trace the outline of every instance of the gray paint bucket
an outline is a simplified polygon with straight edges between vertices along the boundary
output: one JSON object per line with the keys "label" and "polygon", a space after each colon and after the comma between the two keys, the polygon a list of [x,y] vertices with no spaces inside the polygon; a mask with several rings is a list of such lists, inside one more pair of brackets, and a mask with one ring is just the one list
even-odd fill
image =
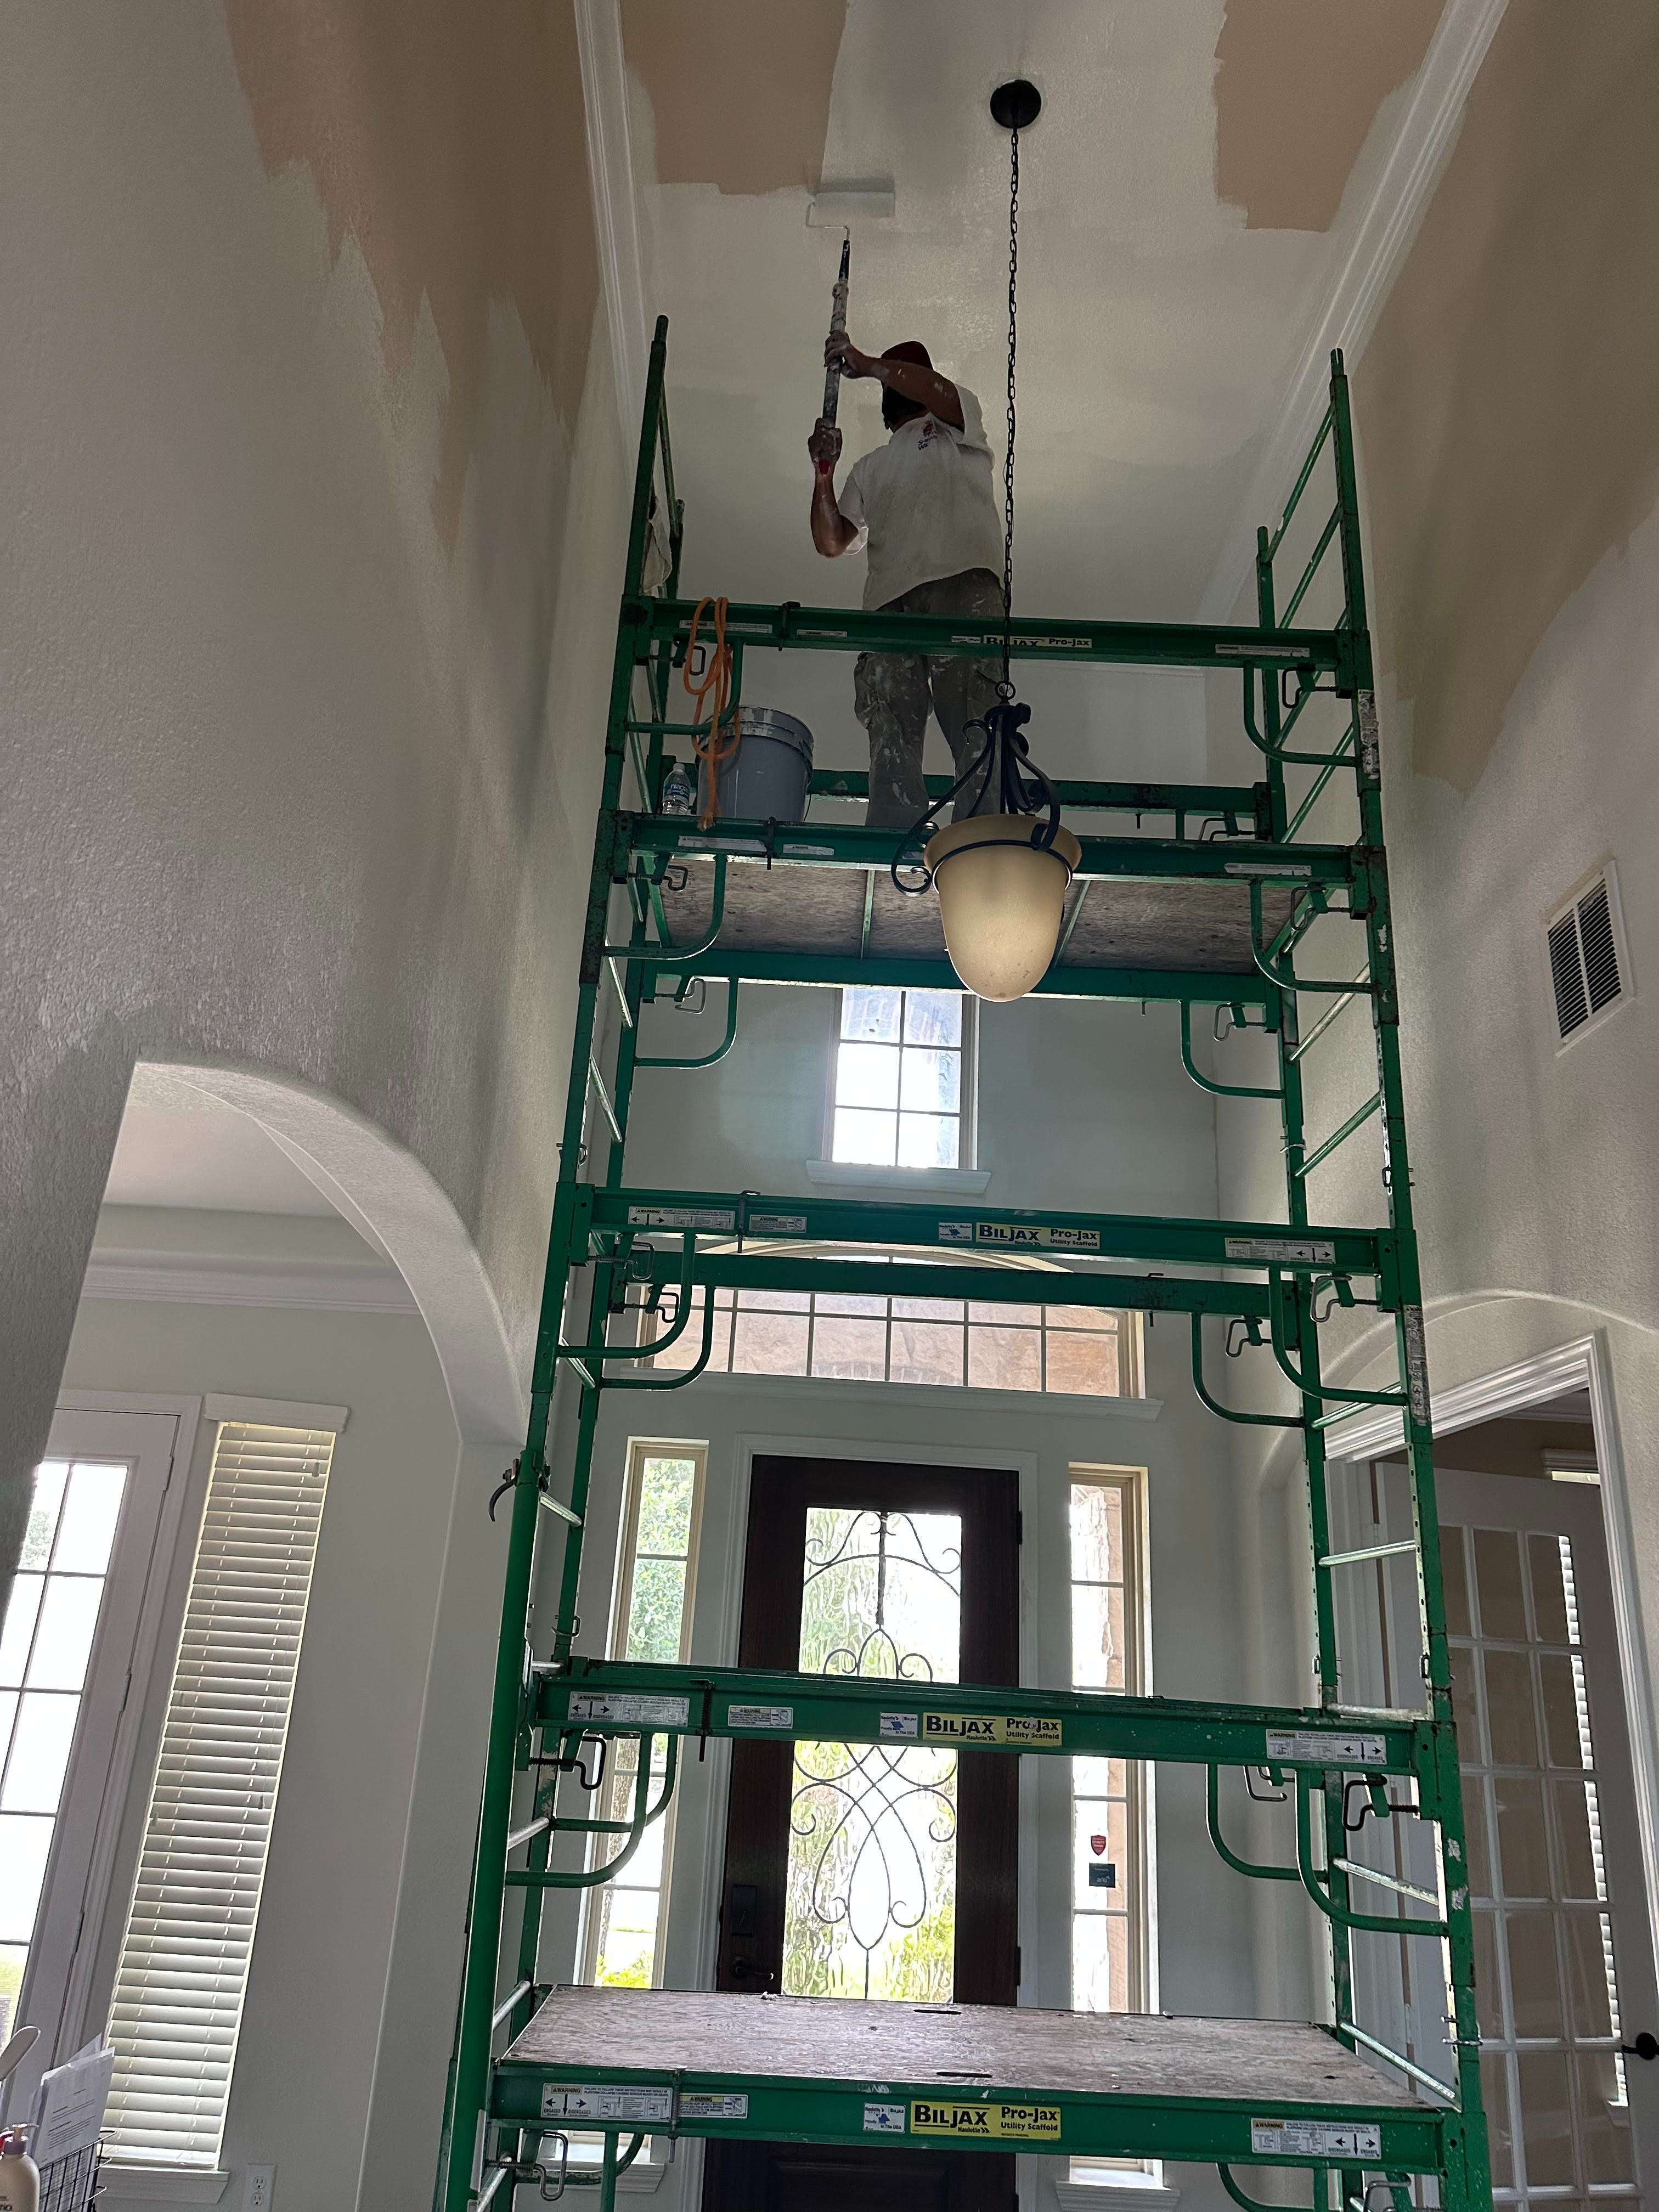
{"label": "gray paint bucket", "polygon": [[[812,735],[805,724],[781,710],[744,705],[739,710],[740,740],[736,752],[721,765],[717,782],[720,816],[735,819],[799,823],[805,817],[812,757]],[[698,811],[707,811],[708,771],[705,763],[699,772]]]}

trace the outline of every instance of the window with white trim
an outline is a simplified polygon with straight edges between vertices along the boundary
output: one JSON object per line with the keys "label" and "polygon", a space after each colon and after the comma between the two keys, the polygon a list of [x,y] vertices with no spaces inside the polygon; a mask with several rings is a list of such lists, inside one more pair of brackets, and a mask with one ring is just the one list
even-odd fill
{"label": "window with white trim", "polygon": [[335,1437],[334,1432],[227,1419],[220,1424],[129,1916],[116,1972],[107,2034],[117,2055],[104,2136],[124,2161],[185,2166],[216,2165],[220,2151]]}
{"label": "window with white trim", "polygon": [[850,988],[841,990],[834,1069],[830,1158],[836,1163],[919,1169],[971,1167],[974,1164],[975,1003],[968,995],[951,991]]}
{"label": "window with white trim", "polygon": [[[611,1658],[682,1664],[689,1656],[696,1550],[704,1485],[706,1447],[700,1443],[635,1440],[630,1444],[614,1605],[607,1649]],[[617,1879],[588,1893],[582,1979],[611,1986],[650,1987],[660,1985],[674,1815],[673,1803],[647,1828],[640,1847]],[[638,1741],[617,1737],[606,1746],[607,1771],[601,1795],[605,1819],[626,1822],[633,1813],[638,1765]],[[667,1739],[655,1736],[650,1744],[650,1795],[653,1802],[662,1790]],[[598,1856],[614,1856],[618,1838],[609,1834],[595,1839]]]}
{"label": "window with white trim", "polygon": [[[1072,1759],[1071,2005],[1074,2010],[1116,2013],[1146,2010],[1150,2003],[1150,1901],[1146,1763],[1137,1760],[1077,1756]],[[1144,1608],[1143,1479],[1137,1471],[1073,1465],[1070,1491],[1070,1604],[1074,1688],[1133,1695],[1146,1689],[1142,1622]],[[1121,2177],[1125,2160],[1073,2160],[1074,2179],[1110,2170]]]}
{"label": "window with white trim", "polygon": [[16,2007],[30,1952],[83,1700],[113,1547],[131,1471],[129,1461],[50,1458],[37,1466],[21,1555],[0,1623],[0,2042],[16,2023]]}
{"label": "window with white trim", "polygon": [[[1092,1306],[1017,1304],[996,1301],[906,1298],[823,1291],[718,1291],[716,1294],[711,1355],[706,1372],[837,1379],[1105,1397],[1138,1397],[1143,1394],[1137,1315]],[[652,1366],[684,1370],[701,1357],[704,1290],[692,1291],[692,1316],[686,1329],[653,1356]],[[672,1325],[675,1293],[654,1320],[654,1334],[665,1336]]]}

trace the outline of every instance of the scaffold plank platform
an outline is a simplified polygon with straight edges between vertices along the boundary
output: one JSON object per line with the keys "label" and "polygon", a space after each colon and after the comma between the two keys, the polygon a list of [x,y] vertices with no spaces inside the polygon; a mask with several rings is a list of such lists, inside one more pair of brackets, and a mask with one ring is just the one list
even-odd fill
{"label": "scaffold plank platform", "polygon": [[1343,2047],[1325,2028],[1297,2022],[565,1985],[554,1990],[499,2063],[497,2117],[543,2126],[658,2124],[665,2132],[757,2139],[870,2142],[875,2136],[1085,2155],[1180,2146],[1184,2154],[1271,2161],[1275,2141],[1305,2160],[1310,2140],[1332,2158],[1356,2150],[1406,2170],[1433,2166],[1443,2113]]}
{"label": "scaffold plank platform", "polygon": [[[768,869],[761,860],[731,866],[716,944],[723,951],[838,954],[944,960],[945,951],[937,900],[907,896],[896,888],[888,871],[793,866]],[[1090,879],[1074,884],[1068,899],[1069,934],[1057,964],[1063,969],[1135,969],[1252,975],[1250,891],[1247,880],[1154,881],[1115,878]],[[713,858],[684,860],[661,889],[662,908],[674,945],[702,945],[714,924]],[[1294,895],[1289,888],[1269,884],[1262,894],[1262,913],[1269,938],[1288,921]],[[795,842],[810,842],[811,823],[796,833]]]}

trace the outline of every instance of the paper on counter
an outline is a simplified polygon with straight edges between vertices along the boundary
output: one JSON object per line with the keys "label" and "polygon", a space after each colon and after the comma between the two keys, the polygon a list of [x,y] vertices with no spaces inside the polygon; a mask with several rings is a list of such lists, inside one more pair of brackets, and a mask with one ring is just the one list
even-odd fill
{"label": "paper on counter", "polygon": [[40,2167],[73,2155],[98,2140],[112,2075],[114,2053],[100,2038],[88,2044],[60,2067],[48,2070],[42,2078],[37,2099],[29,2152]]}

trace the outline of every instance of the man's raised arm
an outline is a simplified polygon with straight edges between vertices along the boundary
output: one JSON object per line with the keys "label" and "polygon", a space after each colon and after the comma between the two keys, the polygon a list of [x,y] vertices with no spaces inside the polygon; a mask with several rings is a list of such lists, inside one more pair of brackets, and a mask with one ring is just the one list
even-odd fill
{"label": "man's raised arm", "polygon": [[842,449],[842,435],[838,428],[819,419],[809,441],[809,453],[814,463],[815,477],[810,516],[812,540],[817,552],[825,557],[837,557],[848,551],[858,540],[859,532],[840,511],[834,484],[834,470]]}
{"label": "man's raised arm", "polygon": [[860,351],[843,333],[832,333],[825,345],[826,366],[840,360],[843,375],[853,380],[872,379],[902,398],[960,432],[965,426],[959,393],[953,382],[922,363],[885,356],[871,356]]}

